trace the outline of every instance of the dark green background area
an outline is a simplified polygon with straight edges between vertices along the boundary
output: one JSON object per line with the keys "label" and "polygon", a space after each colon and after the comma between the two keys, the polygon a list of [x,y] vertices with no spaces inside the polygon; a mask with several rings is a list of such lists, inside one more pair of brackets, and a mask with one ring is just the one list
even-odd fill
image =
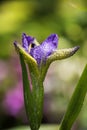
{"label": "dark green background area", "polygon": [[[7,57],[12,48],[10,46],[10,50],[9,47],[13,40],[18,38],[17,37],[21,39],[21,35],[24,31],[25,32],[29,35],[33,35],[34,36],[40,41],[41,41],[45,38],[50,34],[52,33],[56,33],[60,36],[58,37],[63,37],[69,41],[71,45],[74,45],[79,44],[82,46],[84,46],[84,44],[87,38],[86,36],[87,30],[87,10],[85,6],[86,2],[85,0],[84,1],[78,0],[80,1],[75,1],[65,0],[67,1],[61,0],[53,0],[55,1],[49,0],[28,0],[23,1],[19,0],[18,1],[12,0],[14,1],[2,1],[0,4],[0,41],[1,45],[0,46],[1,50],[0,53],[0,57]],[[7,54],[5,53],[6,51],[7,53]]]}

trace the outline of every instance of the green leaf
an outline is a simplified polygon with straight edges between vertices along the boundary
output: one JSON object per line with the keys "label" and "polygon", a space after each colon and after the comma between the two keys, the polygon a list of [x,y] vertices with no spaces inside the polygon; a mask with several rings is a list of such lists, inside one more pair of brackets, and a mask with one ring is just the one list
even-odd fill
{"label": "green leaf", "polygon": [[73,94],[70,101],[66,112],[60,127],[60,130],[70,130],[78,115],[81,110],[81,109],[83,105],[84,99],[86,95],[87,89],[87,65],[86,65],[82,74],[77,85]]}

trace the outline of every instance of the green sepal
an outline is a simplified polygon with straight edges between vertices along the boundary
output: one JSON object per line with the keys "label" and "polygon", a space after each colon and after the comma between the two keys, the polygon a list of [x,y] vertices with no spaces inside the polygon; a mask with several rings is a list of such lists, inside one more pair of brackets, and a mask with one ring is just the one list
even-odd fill
{"label": "green sepal", "polygon": [[[27,116],[29,120],[30,126],[32,130],[38,130],[40,126],[42,117],[43,105],[43,84],[40,79],[39,72],[39,71],[32,70],[34,69],[33,64],[31,67],[30,61],[29,63],[27,59],[27,63],[25,59],[24,61],[24,53],[23,53],[20,51],[18,51],[20,56],[20,60],[22,71],[23,82],[24,96],[25,108]],[[26,71],[29,71],[30,75],[31,81],[29,81],[28,76],[28,72]],[[27,70],[26,65],[30,68],[27,68],[30,70]],[[31,86],[32,83],[32,88],[30,88]]]}
{"label": "green sepal", "polygon": [[48,57],[47,62],[48,64],[56,60],[59,60],[64,59],[70,57],[75,54],[75,53],[79,48],[79,46],[74,46],[76,47],[66,49],[62,49],[56,50],[53,54]]}
{"label": "green sepal", "polygon": [[81,110],[84,100],[85,96],[86,96],[87,88],[87,65],[86,65],[82,74],[78,83],[72,96],[70,101],[66,112],[62,122],[59,130],[71,130],[71,128],[76,119],[78,115]]}
{"label": "green sepal", "polygon": [[42,80],[44,80],[45,77],[48,69],[51,63],[57,60],[60,60],[68,58],[72,56],[76,53],[79,48],[79,46],[74,46],[76,47],[65,49],[61,49],[54,51],[54,53],[50,55],[47,59],[46,63],[44,64],[42,64],[41,69]]}

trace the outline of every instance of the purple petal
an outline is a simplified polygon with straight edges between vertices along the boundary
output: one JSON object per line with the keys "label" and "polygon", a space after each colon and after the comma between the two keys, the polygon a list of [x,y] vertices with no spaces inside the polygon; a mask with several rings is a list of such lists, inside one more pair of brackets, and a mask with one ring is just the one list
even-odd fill
{"label": "purple petal", "polygon": [[55,34],[51,34],[42,44],[33,48],[31,48],[30,52],[31,56],[35,58],[38,64],[42,63],[40,62],[45,62],[48,56],[52,54],[56,49],[58,45],[58,36]]}
{"label": "purple petal", "polygon": [[45,47],[45,44],[47,47],[47,44],[49,48],[50,46],[53,50],[53,48],[56,49],[58,45],[58,35],[56,34],[52,34],[42,43]]}
{"label": "purple petal", "polygon": [[28,52],[29,45],[34,41],[34,37],[28,36],[24,33],[22,35],[22,45],[26,52],[27,51]]}

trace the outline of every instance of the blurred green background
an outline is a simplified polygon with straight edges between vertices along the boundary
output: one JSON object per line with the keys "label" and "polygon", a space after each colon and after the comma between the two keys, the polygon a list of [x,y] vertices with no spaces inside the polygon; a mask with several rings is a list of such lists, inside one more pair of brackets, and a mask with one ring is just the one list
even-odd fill
{"label": "blurred green background", "polygon": [[[21,36],[24,32],[28,35],[35,36],[40,43],[48,37],[51,33],[57,33],[59,37],[59,41],[58,48],[67,48],[72,47],[78,45],[80,46],[80,50],[72,57],[68,59],[54,62],[50,67],[47,74],[44,84],[45,94],[43,117],[42,123],[47,124],[59,124],[66,110],[69,100],[81,74],[83,70],[87,60],[87,0],[1,0],[0,3],[0,129],[5,130],[14,127],[27,125],[28,123],[25,112],[23,98],[22,83],[21,70],[19,60],[14,48],[13,43],[16,39],[21,44]],[[81,112],[72,130],[87,130],[87,98],[86,98]]]}

